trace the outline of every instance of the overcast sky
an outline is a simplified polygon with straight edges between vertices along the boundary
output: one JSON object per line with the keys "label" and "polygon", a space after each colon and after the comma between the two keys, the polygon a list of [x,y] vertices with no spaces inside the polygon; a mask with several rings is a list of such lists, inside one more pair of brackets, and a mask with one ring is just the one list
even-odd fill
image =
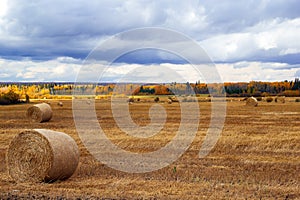
{"label": "overcast sky", "polygon": [[[203,49],[215,64],[223,81],[274,81],[293,80],[300,75],[300,1],[296,0],[221,0],[181,1],[169,0],[161,1],[139,0],[113,0],[76,0],[72,1],[62,0],[0,0],[0,81],[74,81],[83,62],[92,50],[116,34],[136,28],[151,27],[159,27],[177,31],[197,42]],[[129,54],[115,61],[117,66],[111,66],[106,73],[106,80],[115,81],[138,67],[153,66],[155,70],[168,66],[182,74],[187,80],[194,81],[198,79],[197,74],[188,68],[186,63],[180,57],[161,51],[141,51]],[[130,42],[143,39],[143,35],[136,35],[130,38]],[[107,64],[103,56],[99,65],[103,66]],[[169,42],[173,42],[171,36]]]}

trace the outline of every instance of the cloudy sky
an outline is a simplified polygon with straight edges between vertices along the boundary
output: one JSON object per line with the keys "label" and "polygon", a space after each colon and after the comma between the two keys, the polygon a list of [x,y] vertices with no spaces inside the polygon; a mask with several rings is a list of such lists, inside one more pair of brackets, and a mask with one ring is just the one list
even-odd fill
{"label": "cloudy sky", "polygon": [[[76,0],[72,1],[62,0],[0,0],[0,81],[75,81],[81,67],[93,50],[99,49],[106,54],[102,44],[113,36],[132,29],[151,27],[165,28],[182,34],[194,41],[205,51],[215,65],[223,81],[272,81],[293,80],[300,75],[300,14],[299,10],[300,0],[243,0],[239,1],[229,0],[211,0],[187,1],[167,0],[163,1],[139,0],[112,0]],[[186,61],[179,56],[160,50],[140,50],[123,55],[114,61],[115,65],[107,68],[105,80],[110,81],[115,81],[137,68],[153,66],[152,71],[162,69],[167,66],[175,70],[191,82],[198,79],[197,73],[190,70]],[[122,44],[136,43],[145,37],[147,41],[159,42],[152,38],[137,34],[133,34],[130,38],[122,38]],[[97,66],[104,67],[109,63],[105,56],[100,56]],[[176,44],[170,36],[169,43]]]}

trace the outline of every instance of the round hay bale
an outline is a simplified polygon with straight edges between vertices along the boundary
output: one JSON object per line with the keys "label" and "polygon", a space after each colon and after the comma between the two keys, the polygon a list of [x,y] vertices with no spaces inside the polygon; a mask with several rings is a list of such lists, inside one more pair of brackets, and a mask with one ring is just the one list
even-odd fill
{"label": "round hay bale", "polygon": [[266,99],[266,103],[267,102],[269,103],[273,101],[273,98],[271,97],[267,97]]}
{"label": "round hay bale", "polygon": [[78,165],[79,159],[79,151],[76,142],[68,135],[64,133],[45,129],[32,129],[30,130],[26,130],[18,134],[12,141],[9,146],[7,154],[7,166],[10,176],[17,182],[53,182],[57,180],[63,180],[69,178],[75,171]]}
{"label": "round hay bale", "polygon": [[248,106],[254,106],[254,107],[258,105],[258,102],[256,98],[252,97],[248,98],[247,97],[246,104]]}
{"label": "round hay bale", "polygon": [[274,100],[277,104],[277,102],[284,103],[285,103],[285,96],[279,96],[275,97],[275,100]]}
{"label": "round hay bale", "polygon": [[27,111],[26,115],[29,120],[33,122],[40,122],[38,123],[49,121],[52,117],[52,110],[50,105],[46,103],[39,103],[41,104],[36,104],[28,108]]}
{"label": "round hay bale", "polygon": [[134,98],[132,97],[131,97],[127,99],[127,102],[131,103],[129,102],[133,103],[134,102]]}
{"label": "round hay bale", "polygon": [[174,95],[173,97],[169,97],[169,99],[173,102],[179,102],[179,101]]}
{"label": "round hay bale", "polygon": [[167,102],[169,103],[167,104],[172,104],[172,100],[170,99],[169,98]]}
{"label": "round hay bale", "polygon": [[256,97],[257,101],[262,101],[262,97],[258,96],[260,97]]}
{"label": "round hay bale", "polygon": [[61,107],[63,107],[63,103],[62,102],[58,102],[57,105]]}

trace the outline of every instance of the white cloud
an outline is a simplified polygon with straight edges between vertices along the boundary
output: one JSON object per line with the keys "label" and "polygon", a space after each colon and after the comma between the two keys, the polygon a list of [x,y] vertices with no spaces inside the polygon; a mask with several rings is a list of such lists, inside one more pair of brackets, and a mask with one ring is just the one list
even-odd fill
{"label": "white cloud", "polygon": [[[74,63],[70,63],[61,62],[62,58],[48,61],[34,61],[32,60],[16,61],[0,59],[0,81],[76,81],[93,81],[114,82],[118,81],[133,82],[188,82],[195,82],[199,80],[206,83],[205,70],[208,70],[207,66],[201,65],[196,68],[189,64],[171,64],[167,63],[150,65],[136,64],[118,63],[111,65],[106,65],[109,63],[88,63],[83,66],[78,64],[79,60],[74,60]],[[235,63],[216,64],[216,70],[214,73],[219,73],[221,80],[226,82],[251,81],[275,81],[292,80],[299,75],[300,65],[291,65],[284,63],[279,63],[269,62],[265,63],[259,62],[239,62]]]}
{"label": "white cloud", "polygon": [[175,82],[185,82],[190,81],[194,82],[197,80],[201,79],[201,75],[189,64],[168,64],[170,63],[145,65],[141,64],[131,64],[121,63],[110,65],[103,64],[99,63],[100,64],[88,64],[83,67],[78,74],[77,81],[81,82],[84,81],[119,82],[131,82],[146,83],[150,83]]}
{"label": "white cloud", "polygon": [[294,76],[299,78],[300,76],[300,69],[296,71]]}
{"label": "white cloud", "polygon": [[82,66],[75,63],[79,60],[74,60],[75,64],[71,63],[66,64],[60,62],[61,58],[58,59],[46,61],[35,61],[28,59],[18,61],[14,60],[10,60],[0,59],[0,70],[2,71],[2,75],[0,77],[0,81],[74,81],[79,68]]}
{"label": "white cloud", "polygon": [[292,48],[288,48],[286,49],[282,49],[279,53],[279,55],[283,55],[294,54],[299,54],[300,53],[300,49]]}
{"label": "white cloud", "polygon": [[8,78],[10,75],[6,73],[0,73],[0,78]]}
{"label": "white cloud", "polygon": [[204,7],[205,6],[202,6],[200,2],[196,1],[191,1],[187,2],[185,1],[181,1],[176,3],[178,4],[176,5],[170,6],[166,8],[164,12],[166,13],[166,21],[163,23],[165,27],[172,28],[180,31],[187,34],[192,34],[199,33],[200,31],[205,29],[209,25],[207,21],[206,20],[206,11]]}
{"label": "white cloud", "polygon": [[209,56],[211,56],[213,60],[218,61],[243,60],[248,60],[246,59],[254,60],[255,58],[259,59],[262,57],[275,57],[281,55],[285,55],[300,52],[300,43],[295,41],[300,41],[300,18],[290,20],[272,20],[268,22],[263,22],[256,25],[250,28],[245,32],[228,34],[222,34],[208,39],[201,42],[200,43],[207,52]]}
{"label": "white cloud", "polygon": [[252,62],[237,62],[239,63],[221,64],[215,64],[223,81],[226,82],[233,82],[256,81],[274,81],[295,80],[297,69],[299,72],[300,66],[291,66],[287,64],[283,63],[272,63]]}
{"label": "white cloud", "polygon": [[0,3],[0,17],[5,15],[7,11],[7,0],[1,0]]}

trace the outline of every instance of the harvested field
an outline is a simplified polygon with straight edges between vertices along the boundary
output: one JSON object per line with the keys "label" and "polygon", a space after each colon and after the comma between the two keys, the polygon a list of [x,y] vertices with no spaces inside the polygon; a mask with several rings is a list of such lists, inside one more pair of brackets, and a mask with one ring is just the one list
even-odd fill
{"label": "harvested field", "polygon": [[[286,98],[284,104],[261,102],[258,107],[251,107],[245,106],[245,102],[236,100],[227,102],[227,114],[224,128],[216,146],[204,159],[198,159],[198,153],[210,123],[210,102],[204,101],[199,102],[201,114],[200,124],[196,137],[188,150],[177,161],[166,167],[153,172],[136,174],[121,172],[110,168],[94,159],[81,142],[76,130],[72,113],[72,100],[63,100],[63,107],[59,106],[54,99],[52,104],[53,116],[49,122],[32,124],[26,119],[24,111],[28,106],[28,104],[0,106],[0,199],[29,198],[44,199],[48,197],[62,199],[201,199],[300,199],[300,104],[293,99]],[[50,184],[42,183],[15,183],[8,174],[8,170],[5,164],[7,150],[11,140],[24,129],[49,129],[66,133],[74,138],[79,147],[81,156],[77,170],[72,177],[64,181],[58,181]],[[109,139],[120,147],[128,151],[141,153],[154,151],[166,145],[174,136],[180,122],[180,103],[160,103],[166,108],[167,118],[166,123],[160,133],[148,139],[142,138],[134,138],[123,133],[119,129],[113,118],[109,100],[96,100],[97,116],[100,124]],[[151,122],[147,112],[152,105],[157,104],[153,100],[136,102],[129,105],[132,118],[134,122],[140,125],[146,125]]]}

